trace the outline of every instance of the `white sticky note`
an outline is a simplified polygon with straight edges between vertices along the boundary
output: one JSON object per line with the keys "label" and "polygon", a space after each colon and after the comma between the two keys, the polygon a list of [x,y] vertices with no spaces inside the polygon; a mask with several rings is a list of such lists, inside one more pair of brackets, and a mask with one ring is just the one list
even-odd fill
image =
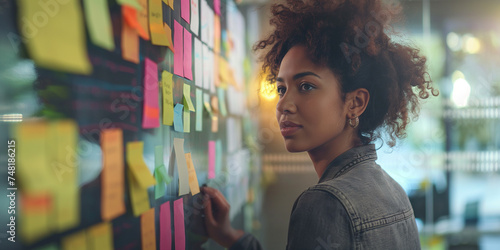
{"label": "white sticky note", "polygon": [[187,194],[190,192],[189,181],[189,175],[184,150],[184,139],[178,138],[174,138],[174,147],[178,173],[179,177],[179,196]]}

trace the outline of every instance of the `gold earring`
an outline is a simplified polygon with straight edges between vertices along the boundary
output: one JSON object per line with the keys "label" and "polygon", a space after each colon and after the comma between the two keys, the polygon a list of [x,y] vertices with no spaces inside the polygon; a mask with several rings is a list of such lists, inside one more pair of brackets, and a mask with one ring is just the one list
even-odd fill
{"label": "gold earring", "polygon": [[[354,117],[356,118],[348,119],[349,120],[349,124],[352,128],[356,128],[359,124],[359,119],[358,117]],[[353,119],[355,120],[353,125]]]}

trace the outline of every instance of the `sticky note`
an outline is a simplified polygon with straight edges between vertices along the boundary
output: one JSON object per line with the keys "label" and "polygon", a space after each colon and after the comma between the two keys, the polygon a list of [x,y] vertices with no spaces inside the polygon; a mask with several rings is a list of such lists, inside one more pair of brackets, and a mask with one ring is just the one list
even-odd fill
{"label": "sticky note", "polygon": [[223,116],[227,116],[227,110],[225,98],[225,90],[221,88],[218,88],[217,90],[218,94],[218,98],[220,110],[220,112],[222,115]]}
{"label": "sticky note", "polygon": [[127,174],[127,178],[129,185],[130,200],[134,216],[138,216],[149,209],[150,207],[149,198],[147,189],[143,188],[137,181],[134,175],[130,169],[127,169],[126,174]]}
{"label": "sticky note", "polygon": [[176,138],[174,138],[174,148],[177,165],[177,167],[179,178],[179,196],[190,193],[189,192],[189,178],[186,160],[184,150],[184,139]]}
{"label": "sticky note", "polygon": [[145,57],[144,66],[144,95],[143,116],[143,120],[142,124],[143,128],[154,128],[159,127],[160,123],[159,120],[159,116],[158,91],[158,68],[156,63]]}
{"label": "sticky note", "polygon": [[82,230],[78,232],[77,232],[65,237],[61,240],[61,246],[62,250],[88,250],[86,230]]}
{"label": "sticky note", "polygon": [[216,115],[214,115],[210,118],[212,118],[212,133],[217,133],[218,131],[218,116]]}
{"label": "sticky note", "polygon": [[184,49],[183,48],[183,37],[184,29],[178,22],[174,20],[174,51],[175,49],[174,58],[174,74],[183,77],[184,75],[183,71],[184,67],[183,56]]}
{"label": "sticky note", "polygon": [[103,158],[103,168],[101,174],[101,218],[105,221],[109,221],[117,217],[125,212],[124,193],[125,193],[124,186],[124,173],[123,150],[123,134],[122,129],[110,129],[102,130],[100,139]]}
{"label": "sticky note", "polygon": [[122,26],[121,41],[122,41],[121,45],[122,55],[123,59],[135,63],[139,63],[139,39],[138,34],[135,28],[131,27],[125,20],[125,14],[128,9],[132,9],[126,6],[122,6],[122,11],[123,19]]}
{"label": "sticky note", "polygon": [[190,0],[191,6],[191,13],[190,17],[191,19],[190,24],[190,28],[193,33],[197,36],[198,36],[199,32],[199,14],[200,16],[199,7],[199,0]]}
{"label": "sticky note", "polygon": [[209,141],[208,144],[208,179],[212,179],[215,178],[215,164],[216,148],[215,141]]}
{"label": "sticky note", "polygon": [[182,19],[184,19],[189,25],[190,21],[190,0],[181,0],[181,15]]}
{"label": "sticky note", "polygon": [[[125,23],[130,27],[137,31],[137,32],[143,39],[148,38],[148,39],[145,40],[149,40],[149,38],[148,29],[144,29],[142,25],[141,15],[143,15],[143,10],[138,10],[134,8],[127,5],[122,5],[122,15]],[[142,1],[144,0],[139,0]]]}
{"label": "sticky note", "polygon": [[185,230],[184,217],[183,198],[174,201],[174,219],[175,241],[175,250],[184,250],[185,248]]}
{"label": "sticky note", "polygon": [[190,80],[194,79],[193,78],[192,73],[192,36],[190,32],[186,29],[184,29],[184,53],[183,57],[184,63],[184,67],[183,71],[184,73],[184,77]]}
{"label": "sticky note", "polygon": [[189,110],[187,109],[186,108],[183,112],[184,116],[183,114],[183,132],[188,133],[190,133],[190,125],[191,115]]}
{"label": "sticky note", "polygon": [[[52,209],[52,197],[49,192],[39,192],[37,193],[26,193],[21,196],[20,208],[19,225],[20,234],[25,242],[32,242],[38,240],[52,232],[53,228],[51,215]],[[17,143],[20,141],[16,141],[16,145],[22,145]],[[15,148],[19,150],[19,147]],[[15,168],[18,170],[21,168]]]}
{"label": "sticky note", "polygon": [[[215,15],[214,18],[214,46],[213,50],[216,54],[220,53],[221,43],[221,27],[220,16],[219,18],[220,13],[217,14],[219,15]],[[219,4],[220,6],[220,1]],[[215,2],[214,3],[215,5]],[[220,10],[220,7],[219,8]]]}
{"label": "sticky note", "polygon": [[216,142],[216,147],[215,168],[215,173],[216,175],[220,174],[222,166],[222,155],[223,151],[222,147],[222,143],[220,139],[219,138]]}
{"label": "sticky note", "polygon": [[156,241],[155,220],[155,211],[154,207],[153,207],[141,215],[141,237],[142,249],[145,250],[155,250],[156,248]]}
{"label": "sticky note", "polygon": [[189,180],[189,184],[192,196],[193,195],[195,195],[199,193],[200,191],[198,180],[194,166],[192,158],[191,153],[186,153],[185,156],[187,164],[188,170]]}
{"label": "sticky note", "polygon": [[160,145],[155,147],[155,153],[154,151],[155,157],[155,165],[154,176],[156,181],[155,190],[155,199],[157,199],[165,195],[166,193],[166,189],[165,182],[163,182],[163,179],[160,173],[158,172],[160,168],[164,168],[163,159],[163,146]]}
{"label": "sticky note", "polygon": [[202,49],[202,44],[200,40],[198,38],[194,37],[194,70],[195,72],[194,79],[196,86],[203,88],[203,69],[202,64],[203,66]]}
{"label": "sticky note", "polygon": [[113,37],[110,17],[108,5],[106,0],[86,0],[83,2],[85,10],[85,17],[90,37],[93,43],[101,47],[111,51],[115,48]]}
{"label": "sticky note", "polygon": [[68,0],[63,4],[57,4],[58,10],[48,8],[37,1],[27,0],[18,0],[19,14],[19,22],[22,38],[30,42],[25,43],[29,54],[37,66],[53,70],[87,75],[92,72],[92,67],[87,55],[87,50],[82,12],[79,0]]}
{"label": "sticky note", "polygon": [[132,7],[137,10],[142,10],[142,6],[136,1],[138,0],[117,0],[117,4],[118,3],[121,5],[126,5]]}
{"label": "sticky note", "polygon": [[195,112],[195,108],[192,102],[191,97],[191,90],[190,92],[191,86],[188,84],[184,83],[183,88],[183,94],[184,106],[185,106],[187,110]]}
{"label": "sticky note", "polygon": [[88,230],[88,249],[110,250],[114,249],[113,242],[113,234],[112,227],[111,223],[107,222],[90,227]]}
{"label": "sticky note", "polygon": [[165,22],[164,24],[164,28],[166,36],[167,36],[168,44],[167,46],[171,49],[171,51],[175,53],[174,44],[172,40],[172,32],[170,26],[168,26]]}
{"label": "sticky note", "polygon": [[171,202],[167,201],[160,206],[160,222],[159,220],[160,228],[160,250],[171,250],[172,241],[171,222],[170,203]]}
{"label": "sticky note", "polygon": [[196,89],[196,119],[195,130],[198,131],[202,131],[203,127],[203,94],[201,89],[197,88]]}
{"label": "sticky note", "polygon": [[162,80],[163,102],[163,124],[166,125],[171,126],[173,125],[174,117],[173,94],[172,90],[173,88],[173,83],[172,79],[173,75],[170,72],[164,71],[162,73]]}
{"label": "sticky note", "polygon": [[174,130],[178,132],[184,132],[183,117],[182,118],[183,112],[183,107],[185,107],[181,104],[176,104],[174,108]]}
{"label": "sticky note", "polygon": [[52,194],[53,196],[53,215],[56,215],[55,220],[50,221],[57,227],[57,231],[61,232],[66,230],[77,226],[80,222],[80,195],[79,190],[77,186],[73,185],[74,186],[62,186],[54,190]]}
{"label": "sticky note", "polygon": [[220,0],[214,0],[214,12],[218,15],[220,15],[221,14],[220,9],[221,9],[221,5]]}
{"label": "sticky note", "polygon": [[163,2],[165,2],[173,11],[174,7],[174,0],[163,0]]}
{"label": "sticky note", "polygon": [[137,11],[137,16],[140,26],[136,28],[138,28],[139,35],[145,40],[150,40],[149,33],[148,16],[148,0],[138,0],[138,3],[141,5],[142,9]]}
{"label": "sticky note", "polygon": [[219,104],[218,97],[216,96],[212,96],[211,99],[211,105],[213,113],[218,114],[219,112]]}
{"label": "sticky note", "polygon": [[135,141],[133,142],[128,142],[126,146],[126,160],[130,170],[134,177],[137,181],[141,188],[146,189],[150,186],[157,184],[155,180],[144,161],[143,156],[143,141]]}
{"label": "sticky note", "polygon": [[203,62],[202,66],[203,74],[203,88],[208,90],[210,87],[211,82],[210,80],[211,72],[211,68],[212,70],[211,64],[213,64],[214,63],[210,61],[211,56],[210,58],[211,53],[210,53],[209,49],[206,44],[202,44],[202,54]]}
{"label": "sticky note", "polygon": [[152,44],[164,46],[172,46],[167,36],[166,31],[164,28],[163,15],[162,0],[149,0],[149,27],[151,34],[151,40]]}
{"label": "sticky note", "polygon": [[220,85],[220,81],[219,70],[219,64],[220,58],[218,54],[214,54],[213,70],[212,74],[213,74],[214,85],[217,87],[221,86]]}

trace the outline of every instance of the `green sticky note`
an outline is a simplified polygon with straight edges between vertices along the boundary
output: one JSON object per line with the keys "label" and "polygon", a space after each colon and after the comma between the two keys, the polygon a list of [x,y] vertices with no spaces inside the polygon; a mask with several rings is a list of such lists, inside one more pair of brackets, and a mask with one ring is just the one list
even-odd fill
{"label": "green sticky note", "polygon": [[183,92],[184,106],[190,111],[195,111],[195,109],[190,96],[190,85],[184,83]]}
{"label": "green sticky note", "polygon": [[114,50],[115,46],[113,38],[112,28],[110,18],[109,10],[107,0],[86,0],[82,3],[84,4],[86,21],[90,37],[93,43],[96,45],[111,51]]}
{"label": "green sticky note", "polygon": [[216,176],[220,176],[219,175],[221,171],[222,165],[222,143],[220,139],[219,138],[216,142],[216,149],[215,166],[215,170]]}
{"label": "green sticky note", "polygon": [[136,1],[138,0],[117,0],[117,2],[121,5],[126,5],[134,8],[139,11],[143,10],[142,9],[142,6]]}
{"label": "green sticky note", "polygon": [[169,185],[172,180],[172,178],[167,174],[166,169],[164,165],[160,166],[155,169],[159,175],[161,179],[162,182]]}
{"label": "green sticky note", "polygon": [[184,123],[183,123],[184,125],[184,132],[186,133],[190,133],[190,111],[186,109],[184,111],[184,121],[183,119]]}
{"label": "green sticky note", "polygon": [[225,93],[224,89],[220,88],[218,88],[217,93],[218,91],[218,96],[220,111],[222,115],[223,116],[227,116],[227,111],[225,99]]}
{"label": "green sticky note", "polygon": [[176,104],[174,108],[174,130],[178,132],[184,132],[183,119],[182,117],[183,111],[184,106],[181,104]]}
{"label": "green sticky note", "polygon": [[[160,167],[157,167],[156,169],[155,167],[154,175],[156,180],[155,189],[155,199],[157,199],[164,196],[166,193],[166,188],[165,184],[162,180],[161,174],[159,172]],[[164,168],[162,165],[161,167]]]}
{"label": "green sticky note", "polygon": [[198,131],[202,131],[203,117],[203,94],[201,89],[197,88],[196,89],[196,123],[195,130]]}

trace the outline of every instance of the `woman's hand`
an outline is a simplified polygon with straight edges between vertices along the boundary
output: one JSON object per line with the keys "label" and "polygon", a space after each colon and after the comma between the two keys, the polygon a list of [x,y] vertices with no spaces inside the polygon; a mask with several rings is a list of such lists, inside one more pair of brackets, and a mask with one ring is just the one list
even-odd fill
{"label": "woman's hand", "polygon": [[201,191],[204,195],[204,207],[205,221],[206,231],[208,232],[208,236],[214,240],[219,244],[224,247],[228,248],[232,246],[238,239],[244,235],[244,231],[233,229],[230,223],[229,216],[230,206],[222,194],[216,189],[208,187],[202,187]]}

